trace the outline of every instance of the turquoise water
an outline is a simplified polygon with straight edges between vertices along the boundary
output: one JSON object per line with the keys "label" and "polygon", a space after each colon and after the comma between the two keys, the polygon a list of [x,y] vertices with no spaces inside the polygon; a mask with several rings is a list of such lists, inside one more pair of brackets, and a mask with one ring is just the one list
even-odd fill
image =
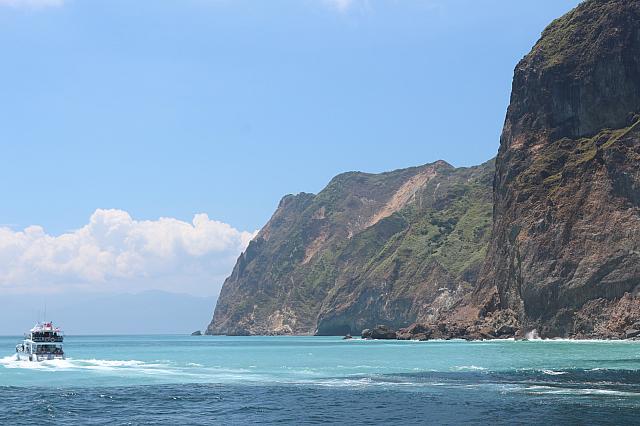
{"label": "turquoise water", "polygon": [[[529,423],[533,414],[557,423],[588,422],[637,422],[635,414],[640,407],[640,344],[631,342],[507,341],[475,342],[451,341],[447,342],[349,341],[328,337],[244,337],[126,336],[83,337],[68,336],[64,342],[68,360],[33,363],[16,361],[12,352],[19,338],[0,337],[0,422],[41,419],[61,424],[74,424],[90,420],[93,424],[180,423],[189,424],[269,422],[300,423],[342,422],[350,418],[349,423],[391,421],[399,423],[421,423],[427,419],[437,423],[478,422]],[[38,411],[24,410],[30,401],[36,401]]]}

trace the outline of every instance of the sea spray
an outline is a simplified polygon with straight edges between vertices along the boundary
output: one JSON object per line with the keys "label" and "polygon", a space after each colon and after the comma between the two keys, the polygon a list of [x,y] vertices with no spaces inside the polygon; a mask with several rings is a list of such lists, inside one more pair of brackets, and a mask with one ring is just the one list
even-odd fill
{"label": "sea spray", "polygon": [[528,340],[541,340],[541,339],[537,330],[538,329],[534,329],[530,331],[526,333],[525,334],[525,339]]}

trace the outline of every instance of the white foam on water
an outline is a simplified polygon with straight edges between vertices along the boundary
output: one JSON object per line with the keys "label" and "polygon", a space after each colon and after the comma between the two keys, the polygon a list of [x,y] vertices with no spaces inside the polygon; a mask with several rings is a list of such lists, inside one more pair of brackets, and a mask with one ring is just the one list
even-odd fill
{"label": "white foam on water", "polygon": [[171,373],[166,364],[148,363],[136,360],[110,360],[88,359],[77,359],[69,358],[65,359],[47,360],[38,362],[34,362],[23,360],[18,360],[15,355],[0,358],[0,366],[9,369],[25,369],[30,370],[53,371],[85,370],[102,371],[113,371],[111,372],[124,371],[149,372],[155,373],[160,372]]}
{"label": "white foam on water", "polygon": [[587,388],[568,388],[549,386],[528,386],[524,390],[538,394],[567,395],[594,396],[604,396],[627,397],[640,397],[640,393],[605,389]]}
{"label": "white foam on water", "polygon": [[39,362],[34,362],[23,360],[18,360],[16,356],[12,355],[0,359],[0,366],[9,369],[22,369],[51,371],[60,370],[68,370],[74,368],[74,366],[71,360],[65,359],[47,360]]}
{"label": "white foam on water", "polygon": [[539,335],[537,330],[535,329],[525,333],[525,338],[528,340],[542,340]]}
{"label": "white foam on water", "polygon": [[357,387],[359,388],[363,387],[378,386],[385,383],[376,382],[367,376],[363,378],[340,378],[320,380],[308,381],[297,381],[292,383],[299,384],[312,385],[321,387],[342,388],[348,387],[349,388]]}
{"label": "white foam on water", "polygon": [[593,339],[582,339],[560,338],[540,338],[535,338],[524,340],[505,339],[503,340],[493,340],[493,342],[510,341],[514,341],[519,344],[524,343],[529,343],[533,342],[538,343],[561,343],[584,344],[613,344],[617,345],[621,344],[626,345],[640,345],[640,341],[634,340],[615,340]]}
{"label": "white foam on water", "polygon": [[454,366],[453,369],[457,371],[484,371],[488,369],[483,367],[473,365],[465,366],[467,365],[463,366]]}
{"label": "white foam on water", "polygon": [[541,371],[545,374],[554,376],[558,375],[562,375],[569,374],[566,372],[550,370],[543,370]]}
{"label": "white foam on water", "polygon": [[142,361],[134,360],[108,360],[90,359],[85,360],[74,360],[78,365],[91,366],[112,368],[125,367],[138,367],[145,366],[149,367],[162,366],[161,364],[149,364]]}
{"label": "white foam on water", "polygon": [[374,369],[378,370],[386,367],[382,365],[355,365],[349,366],[341,365],[337,365],[336,368],[341,369],[355,370],[368,369]]}

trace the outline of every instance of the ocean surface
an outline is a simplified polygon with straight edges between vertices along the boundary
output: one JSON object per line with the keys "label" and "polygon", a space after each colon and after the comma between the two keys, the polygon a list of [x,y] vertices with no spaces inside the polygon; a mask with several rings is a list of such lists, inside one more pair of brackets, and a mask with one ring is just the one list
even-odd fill
{"label": "ocean surface", "polygon": [[640,343],[629,342],[511,341],[472,342],[456,341],[407,342],[350,340],[322,337],[68,336],[65,340],[66,360],[37,363],[16,361],[14,353],[19,337],[0,337],[0,424],[76,425],[183,424],[239,424],[262,423],[301,424],[459,424],[463,422],[483,424],[640,424]]}

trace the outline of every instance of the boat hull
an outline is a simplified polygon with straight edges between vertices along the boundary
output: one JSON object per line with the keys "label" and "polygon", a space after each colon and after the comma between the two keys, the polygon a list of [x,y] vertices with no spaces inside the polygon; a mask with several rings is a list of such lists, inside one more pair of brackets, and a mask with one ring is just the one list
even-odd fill
{"label": "boat hull", "polygon": [[34,354],[22,353],[18,352],[16,355],[17,360],[22,361],[26,361],[37,362],[55,360],[63,360],[65,359],[64,355],[56,355],[50,354],[38,355]]}

